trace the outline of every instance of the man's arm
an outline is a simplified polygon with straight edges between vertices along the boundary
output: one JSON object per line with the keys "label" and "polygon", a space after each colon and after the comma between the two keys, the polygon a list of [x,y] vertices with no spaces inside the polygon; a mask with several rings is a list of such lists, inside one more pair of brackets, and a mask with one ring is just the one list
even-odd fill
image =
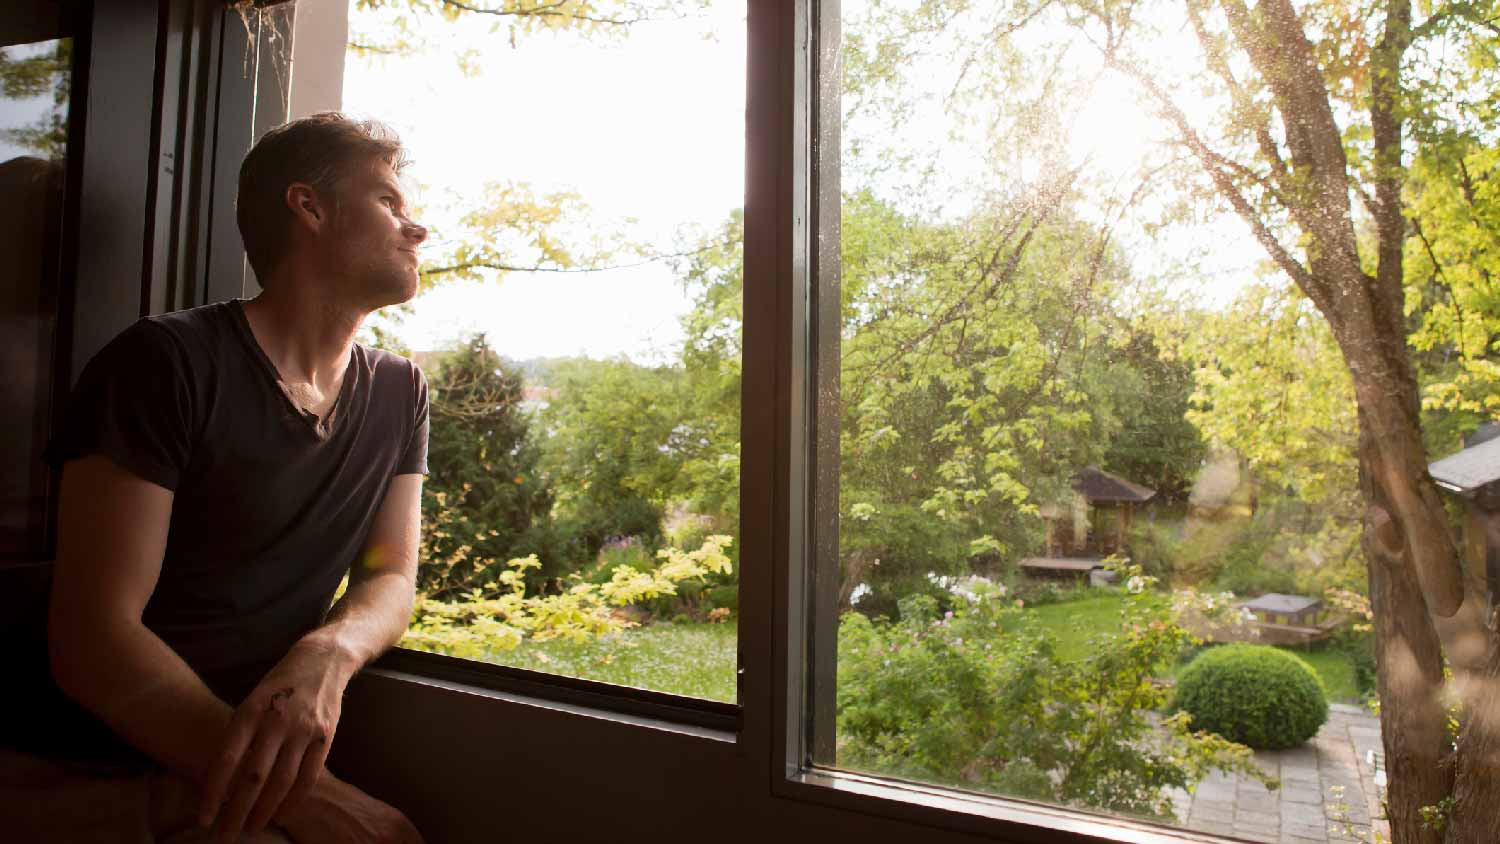
{"label": "man's arm", "polygon": [[[319,805],[324,816],[346,803],[378,813],[379,803],[328,777],[319,778],[337,720],[342,689],[366,653],[372,657],[400,637],[409,617],[420,500],[420,476],[395,478],[370,535],[368,546],[410,550],[389,556],[390,563],[359,572],[329,623],[310,635],[273,669],[237,711],[215,696],[174,650],[142,624],[142,614],[160,576],[174,493],[131,474],[103,456],[94,455],[66,463],[61,494],[59,544],[50,609],[49,638],[54,677],[62,689],[140,750],[191,781],[199,782],[216,770],[228,769],[229,809],[218,819],[221,836],[231,840],[273,777],[330,793]],[[226,738],[234,726],[250,727],[250,740],[231,758]],[[386,821],[406,823],[397,812]],[[211,806],[219,809],[222,793]]]}
{"label": "man's arm", "polygon": [[211,692],[180,656],[142,623],[142,614],[159,578],[174,496],[171,491],[133,475],[97,454],[65,464],[60,503],[60,526],[49,618],[49,647],[53,674],[60,687],[136,747],[183,776],[196,781],[208,770],[233,710]]}
{"label": "man's arm", "polygon": [[396,643],[406,632],[412,611],[418,562],[422,474],[398,475],[392,480],[358,563],[351,569],[348,589],[331,611],[325,624],[302,641],[328,650],[349,672],[350,676]]}
{"label": "man's arm", "polygon": [[[207,826],[217,816],[219,829],[258,831],[284,807],[295,806],[319,781],[338,719],[343,691],[354,674],[400,639],[409,624],[417,571],[422,475],[410,474],[393,478],[367,538],[359,562],[351,569],[349,586],[324,625],[307,635],[266,675],[234,715],[217,758],[205,779],[199,819]],[[310,723],[311,731],[288,731],[282,721]],[[229,789],[246,780],[265,787]],[[288,755],[301,764],[287,764]]]}

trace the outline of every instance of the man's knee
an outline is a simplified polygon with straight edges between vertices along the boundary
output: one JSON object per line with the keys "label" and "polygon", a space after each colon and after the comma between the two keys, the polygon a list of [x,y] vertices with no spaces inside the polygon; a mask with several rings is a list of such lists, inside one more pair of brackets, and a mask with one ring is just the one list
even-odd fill
{"label": "man's knee", "polygon": [[[212,844],[217,841],[211,830],[193,828],[167,836],[157,838],[156,844]],[[284,833],[273,827],[268,827],[260,832],[240,837],[239,844],[293,844],[292,840]]]}

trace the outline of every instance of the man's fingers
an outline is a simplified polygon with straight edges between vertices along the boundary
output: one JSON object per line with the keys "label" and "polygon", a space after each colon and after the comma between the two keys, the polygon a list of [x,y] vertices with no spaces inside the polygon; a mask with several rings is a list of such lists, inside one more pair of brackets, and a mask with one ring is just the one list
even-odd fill
{"label": "man's fingers", "polygon": [[298,779],[307,746],[305,742],[293,737],[289,737],[281,747],[273,769],[266,781],[245,823],[243,833],[249,835],[259,832],[266,826],[286,799]]}
{"label": "man's fingers", "polygon": [[225,844],[232,844],[238,840],[247,819],[275,766],[284,737],[282,731],[274,729],[263,729],[258,733],[248,752],[241,761],[232,783],[232,789],[227,801],[219,813],[218,821],[215,826],[215,837]]}
{"label": "man's fingers", "polygon": [[328,736],[315,736],[305,747],[296,781],[285,801],[295,803],[310,793],[321,775],[331,744]]}
{"label": "man's fingers", "polygon": [[200,795],[199,816],[199,826],[207,827],[213,824],[242,758],[256,734],[256,720],[239,709],[233,716],[221,751],[205,777]]}

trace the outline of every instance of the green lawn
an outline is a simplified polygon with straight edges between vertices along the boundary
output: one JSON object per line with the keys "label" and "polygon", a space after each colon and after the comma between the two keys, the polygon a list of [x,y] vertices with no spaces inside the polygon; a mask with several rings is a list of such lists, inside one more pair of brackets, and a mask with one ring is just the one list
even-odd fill
{"label": "green lawn", "polygon": [[583,644],[559,640],[537,643],[529,641],[514,651],[491,651],[490,662],[627,686],[727,702],[736,702],[735,673],[737,645],[737,626],[733,621],[719,624],[657,623]]}
{"label": "green lawn", "polygon": [[[735,702],[736,623],[721,624],[673,623],[653,624],[580,645],[565,641],[529,642],[513,651],[493,651],[489,660],[495,663],[628,686],[728,702]],[[1116,631],[1123,597],[1120,593],[1107,593],[1028,609],[1028,613],[1057,637],[1061,657],[1078,660],[1088,654],[1090,639]],[[1308,662],[1321,678],[1333,702],[1356,700],[1353,667],[1347,656],[1337,650],[1287,648]]]}
{"label": "green lawn", "polygon": [[1111,592],[1095,597],[1086,597],[1061,603],[1038,606],[1027,611],[1043,628],[1050,631],[1057,639],[1059,656],[1066,660],[1081,659],[1090,652],[1089,641],[1095,636],[1117,632],[1124,599],[1120,593]]}
{"label": "green lawn", "polygon": [[[1123,596],[1117,592],[1037,607],[1029,610],[1035,619],[1057,637],[1059,655],[1066,659],[1080,659],[1089,652],[1089,642],[1093,636],[1110,634],[1117,629]],[[1356,702],[1358,697],[1352,662],[1346,654],[1330,648],[1320,646],[1309,649],[1289,647],[1283,649],[1300,657],[1309,664],[1322,680],[1331,702]]]}

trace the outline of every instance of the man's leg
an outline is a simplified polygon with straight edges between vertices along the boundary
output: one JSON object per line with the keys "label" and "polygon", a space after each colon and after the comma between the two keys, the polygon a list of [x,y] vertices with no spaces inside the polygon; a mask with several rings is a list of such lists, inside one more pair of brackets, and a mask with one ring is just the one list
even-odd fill
{"label": "man's leg", "polygon": [[[197,827],[194,817],[196,788],[172,774],[116,776],[90,766],[56,760],[0,749],[0,840],[22,842],[67,842],[71,844],[210,844],[212,835]],[[269,829],[257,835],[242,837],[239,844],[290,844],[290,839],[278,830]]]}
{"label": "man's leg", "polygon": [[2,835],[7,840],[88,842],[92,844],[154,844],[150,826],[149,785],[146,777],[109,776],[87,771],[83,766],[0,749],[0,817],[5,818]]}
{"label": "man's leg", "polygon": [[[152,778],[150,799],[152,810],[152,827],[155,844],[217,844],[212,831],[203,829],[197,825],[196,817],[198,790],[179,776],[164,773]],[[292,844],[291,839],[276,827],[268,827],[259,833],[241,836],[237,844]]]}

